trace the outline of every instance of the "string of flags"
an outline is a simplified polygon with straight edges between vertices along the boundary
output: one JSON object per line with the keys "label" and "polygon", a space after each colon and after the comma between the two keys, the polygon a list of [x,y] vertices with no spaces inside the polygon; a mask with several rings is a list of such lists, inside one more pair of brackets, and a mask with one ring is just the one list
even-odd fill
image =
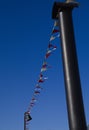
{"label": "string of flags", "polygon": [[30,115],[32,109],[36,103],[36,102],[38,98],[39,93],[40,95],[42,88],[43,90],[42,86],[44,82],[49,78],[45,76],[44,73],[46,71],[50,68],[52,67],[48,64],[47,60],[51,55],[57,48],[57,46],[52,43],[52,41],[59,37],[60,37],[60,35],[58,25],[58,21],[55,21],[54,24],[51,34],[48,45],[44,59],[40,72],[37,82],[35,86],[34,92],[29,105],[28,110],[25,114],[26,114],[26,124],[28,124],[31,119],[32,119]]}

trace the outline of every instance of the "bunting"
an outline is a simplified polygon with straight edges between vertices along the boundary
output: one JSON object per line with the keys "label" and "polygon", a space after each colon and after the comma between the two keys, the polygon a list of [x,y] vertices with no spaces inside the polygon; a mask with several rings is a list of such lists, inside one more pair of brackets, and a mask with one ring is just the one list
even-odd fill
{"label": "bunting", "polygon": [[57,48],[57,46],[52,43],[53,41],[54,40],[59,37],[60,37],[58,25],[58,21],[55,21],[54,24],[51,34],[48,45],[46,53],[44,59],[40,72],[39,76],[38,77],[37,83],[36,83],[33,95],[31,99],[30,104],[28,108],[28,111],[26,117],[27,115],[27,122],[31,120],[32,119],[29,113],[31,113],[31,110],[36,103],[36,102],[38,99],[38,95],[40,95],[41,91],[43,88],[44,87],[42,87],[44,82],[49,78],[45,76],[44,77],[44,72],[48,70],[48,69],[52,67],[50,66],[49,66],[48,62],[48,58],[50,57],[54,50],[55,51]]}

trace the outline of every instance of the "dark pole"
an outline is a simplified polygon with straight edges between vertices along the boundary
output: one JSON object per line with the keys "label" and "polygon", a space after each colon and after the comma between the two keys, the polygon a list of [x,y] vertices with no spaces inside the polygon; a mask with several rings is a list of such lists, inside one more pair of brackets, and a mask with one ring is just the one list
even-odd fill
{"label": "dark pole", "polygon": [[26,130],[26,111],[24,114],[24,130]]}
{"label": "dark pole", "polygon": [[61,45],[62,49],[63,65],[64,72],[65,86],[66,97],[67,105],[68,116],[69,124],[69,129],[72,130],[85,130],[87,129],[86,125],[86,121],[85,117],[83,101],[81,87],[79,72],[77,58],[75,42],[73,26],[72,17],[72,11],[74,7],[78,7],[78,3],[70,0],[69,1],[63,2],[55,2],[53,7],[52,18],[54,19],[58,19],[59,21],[61,37]]}

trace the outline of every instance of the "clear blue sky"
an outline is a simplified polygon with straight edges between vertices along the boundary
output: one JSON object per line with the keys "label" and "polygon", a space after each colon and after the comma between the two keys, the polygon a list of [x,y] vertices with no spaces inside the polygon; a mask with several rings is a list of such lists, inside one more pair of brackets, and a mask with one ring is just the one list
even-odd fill
{"label": "clear blue sky", "polygon": [[[24,113],[27,109],[30,101],[31,100],[38,77],[43,61],[44,56],[46,51],[50,36],[50,35],[54,21],[51,17],[52,13],[52,7],[55,0],[43,0],[45,1],[39,0],[12,0],[4,1],[0,1],[0,130],[23,130],[23,117]],[[44,89],[43,89],[35,106],[33,107],[31,115],[33,119],[28,127],[32,130],[69,130],[68,125],[66,105],[64,84],[63,71],[62,64],[61,51],[59,39],[55,40],[55,45],[57,45],[57,49],[49,59],[49,64],[53,67],[47,71],[48,80],[43,84]],[[80,4],[79,8],[73,10],[73,15],[75,31],[76,42],[80,73],[84,102],[87,125],[89,122],[89,0],[79,0]]]}

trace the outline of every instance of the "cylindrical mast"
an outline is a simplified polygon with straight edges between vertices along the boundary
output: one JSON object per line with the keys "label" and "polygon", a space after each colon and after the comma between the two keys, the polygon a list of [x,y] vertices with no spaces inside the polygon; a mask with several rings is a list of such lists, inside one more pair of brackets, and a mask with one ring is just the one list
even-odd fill
{"label": "cylindrical mast", "polygon": [[58,19],[59,21],[61,37],[61,39],[62,54],[63,62],[64,75],[65,83],[65,90],[66,94],[67,108],[68,114],[69,126],[70,130],[86,130],[86,123],[84,109],[82,94],[81,87],[79,72],[77,58],[75,42],[73,26],[72,17],[72,10],[73,8],[78,6],[78,3],[70,0],[68,0],[68,1],[64,3],[62,2],[56,2],[54,3],[52,15],[53,19]]}
{"label": "cylindrical mast", "polygon": [[24,130],[26,130],[26,111],[24,114]]}

